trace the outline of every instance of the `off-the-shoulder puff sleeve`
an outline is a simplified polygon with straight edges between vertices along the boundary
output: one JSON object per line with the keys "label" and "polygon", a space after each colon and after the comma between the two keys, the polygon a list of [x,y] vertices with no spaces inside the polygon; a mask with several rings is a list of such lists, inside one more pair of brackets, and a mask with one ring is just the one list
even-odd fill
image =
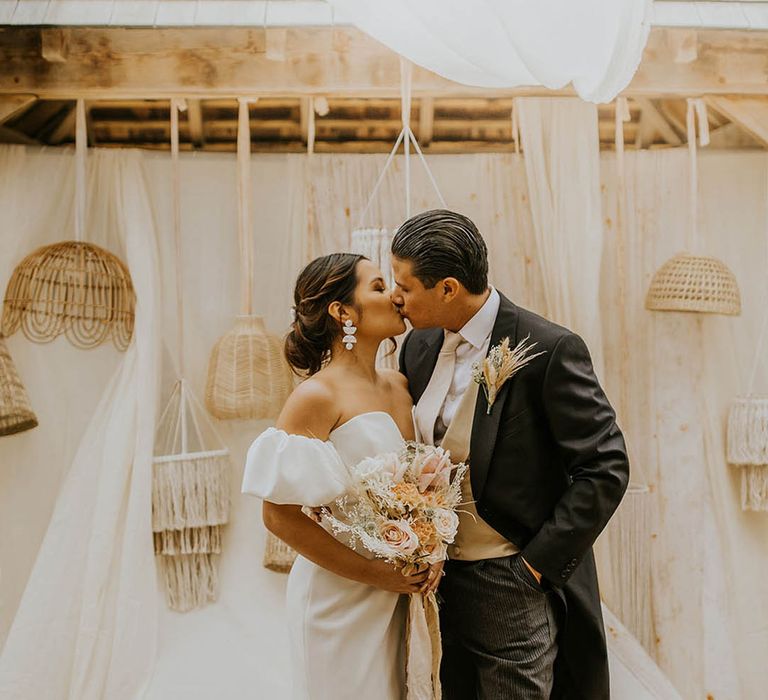
{"label": "off-the-shoulder puff sleeve", "polygon": [[241,492],[254,495],[277,504],[293,504],[314,507],[330,503],[348,491],[351,485],[348,472],[332,443],[313,438],[288,434],[281,430],[269,428],[254,441],[248,450]]}

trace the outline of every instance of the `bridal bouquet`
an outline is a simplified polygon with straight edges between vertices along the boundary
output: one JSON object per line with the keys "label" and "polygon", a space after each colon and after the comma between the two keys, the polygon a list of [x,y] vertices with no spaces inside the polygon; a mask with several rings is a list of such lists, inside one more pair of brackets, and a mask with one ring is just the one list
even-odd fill
{"label": "bridal bouquet", "polygon": [[[362,460],[351,469],[353,489],[335,502],[336,515],[327,508],[323,510],[323,520],[329,523],[336,533],[347,533],[353,545],[358,542],[377,556],[402,567],[404,574],[414,573],[447,558],[447,545],[453,542],[459,522],[456,510],[461,502],[461,483],[468,468],[464,463],[452,464],[448,450],[408,441],[399,453],[386,453]],[[439,674],[441,648],[437,605],[434,593],[426,595],[414,594],[410,596],[406,639],[407,653],[407,700],[433,700],[441,697]]]}
{"label": "bridal bouquet", "polygon": [[458,526],[457,506],[461,503],[461,482],[467,470],[466,463],[452,464],[449,452],[441,448],[408,441],[399,453],[386,453],[364,459],[352,468],[353,489],[335,503],[341,518],[324,509],[323,517],[337,533],[344,532],[351,536],[352,543],[358,542],[377,556],[402,567],[405,574],[413,573],[445,559],[447,555],[447,545],[453,542]]}

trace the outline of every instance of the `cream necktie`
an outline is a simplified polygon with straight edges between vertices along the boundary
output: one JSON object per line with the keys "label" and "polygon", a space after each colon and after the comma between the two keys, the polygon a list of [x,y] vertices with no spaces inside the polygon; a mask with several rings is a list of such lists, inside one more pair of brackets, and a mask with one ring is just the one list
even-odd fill
{"label": "cream necktie", "polygon": [[460,334],[446,330],[443,344],[440,351],[437,362],[429,382],[416,407],[415,416],[420,438],[424,442],[428,444],[434,444],[434,428],[441,409],[444,403],[452,382],[456,361],[456,349],[463,339]]}

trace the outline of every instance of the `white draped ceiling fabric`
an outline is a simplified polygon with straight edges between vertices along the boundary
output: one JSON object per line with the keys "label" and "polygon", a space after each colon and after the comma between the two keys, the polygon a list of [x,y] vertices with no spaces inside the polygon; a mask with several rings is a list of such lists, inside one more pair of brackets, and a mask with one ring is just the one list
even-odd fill
{"label": "white draped ceiling fabric", "polygon": [[[767,161],[764,153],[701,152],[699,212],[702,242],[731,266],[745,289],[743,316],[734,318],[649,313],[642,304],[654,269],[681,246],[689,218],[686,149],[626,153],[627,208],[623,260],[626,293],[622,304],[616,294],[616,179],[613,153],[600,155],[603,262],[597,309],[603,343],[604,384],[612,398],[625,383],[626,407],[621,420],[636,464],[645,471],[652,507],[650,608],[654,635],[646,656],[618,622],[606,612],[615,696],[630,699],[674,696],[649,661],[655,660],[682,697],[762,698],[768,645],[768,602],[762,592],[768,576],[768,517],[740,510],[739,479],[725,464],[724,422],[730,400],[746,383],[762,319],[766,294]],[[0,439],[0,644],[3,648],[0,696],[53,698],[90,696],[80,689],[114,674],[126,690],[104,696],[148,700],[241,700],[244,691],[256,697],[286,697],[291,682],[283,605],[285,577],[262,568],[265,535],[258,507],[234,491],[227,547],[220,561],[220,599],[204,609],[181,615],[166,609],[160,584],[152,581],[154,598],[144,595],[147,571],[154,577],[149,519],[135,518],[133,490],[150,477],[152,431],[147,428],[146,466],[126,468],[119,438],[112,452],[85,462],[85,446],[105,443],[88,425],[113,419],[98,407],[113,404],[131,360],[108,345],[82,352],[65,341],[36,346],[18,334],[7,340],[40,421],[38,429]],[[316,254],[347,249],[353,227],[384,164],[385,155],[254,155],[251,195],[255,210],[255,309],[276,332],[287,327],[293,280],[311,247]],[[228,311],[239,299],[235,168],[232,154],[181,154],[184,251],[188,375],[195,392],[203,391],[210,348],[231,322]],[[449,206],[472,217],[489,243],[492,283],[522,306],[548,313],[541,238],[534,225],[524,156],[512,154],[430,156],[430,166]],[[122,255],[132,268],[142,311],[148,283],[140,272],[159,246],[160,270],[172,269],[170,163],[167,154],[91,153],[88,236]],[[0,209],[3,213],[0,289],[4,289],[14,264],[32,248],[62,238],[61,222],[72,218],[72,156],[63,150],[0,146]],[[65,578],[66,552],[75,552],[74,531],[92,552],[90,576],[112,556],[109,574],[122,573],[118,590],[107,584],[103,598],[84,592]],[[404,218],[402,158],[396,158],[371,211],[371,218],[392,229]],[[155,225],[143,206],[123,207],[134,223],[123,233],[115,192],[126,188],[101,175],[122,162],[148,195]],[[242,421],[220,426],[235,465],[242,465],[248,444],[268,424]],[[80,651],[65,654],[61,663],[45,636],[58,634],[56,619],[84,631]],[[170,346],[175,345],[174,275],[162,275],[162,338]],[[426,174],[413,171],[413,212],[440,205]],[[115,488],[104,504],[102,527],[88,517],[94,488],[105,494],[109,483]],[[588,270],[600,252],[584,249],[577,253]],[[768,367],[760,367],[755,387],[768,387]],[[122,516],[105,512],[107,503],[123,504]],[[63,572],[64,578],[41,579],[37,571]],[[145,247],[138,259],[128,244],[131,238]],[[607,588],[605,601],[614,612],[616,591]],[[174,371],[166,365],[162,380],[168,390]],[[89,667],[88,635],[98,641]],[[69,543],[64,555],[53,548],[58,538]],[[72,575],[81,582],[87,574],[72,564]],[[628,355],[628,372],[619,372],[623,355]],[[83,601],[76,613],[64,600]],[[151,678],[147,659],[157,659]],[[136,403],[132,387],[124,400]],[[153,244],[151,230],[164,232]],[[48,601],[38,611],[31,601]],[[155,614],[160,619],[154,646]]]}
{"label": "white draped ceiling fabric", "polygon": [[497,88],[540,85],[552,89],[560,89],[571,83],[581,99],[597,103],[610,101],[629,83],[639,64],[649,31],[652,0],[456,0],[327,0],[349,21],[407,59],[448,79],[466,85]]}

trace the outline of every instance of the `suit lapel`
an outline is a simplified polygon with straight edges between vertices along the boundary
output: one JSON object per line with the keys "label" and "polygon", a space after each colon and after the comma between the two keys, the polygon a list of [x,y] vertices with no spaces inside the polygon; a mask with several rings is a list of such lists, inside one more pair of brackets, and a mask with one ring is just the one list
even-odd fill
{"label": "suit lapel", "polygon": [[[489,414],[487,412],[488,406],[484,391],[479,391],[475,407],[470,448],[470,475],[473,495],[476,500],[480,499],[485,483],[496,440],[503,407],[509,391],[510,381],[506,381],[499,391]],[[504,296],[500,294],[500,306],[490,339],[489,350],[501,342],[504,337],[508,337],[513,348],[517,341],[518,308]]]}
{"label": "suit lapel", "polygon": [[443,341],[444,335],[442,328],[434,328],[420,332],[413,340],[419,344],[416,349],[416,364],[409,377],[410,390],[414,405],[418,403],[429,382],[437,361]]}

